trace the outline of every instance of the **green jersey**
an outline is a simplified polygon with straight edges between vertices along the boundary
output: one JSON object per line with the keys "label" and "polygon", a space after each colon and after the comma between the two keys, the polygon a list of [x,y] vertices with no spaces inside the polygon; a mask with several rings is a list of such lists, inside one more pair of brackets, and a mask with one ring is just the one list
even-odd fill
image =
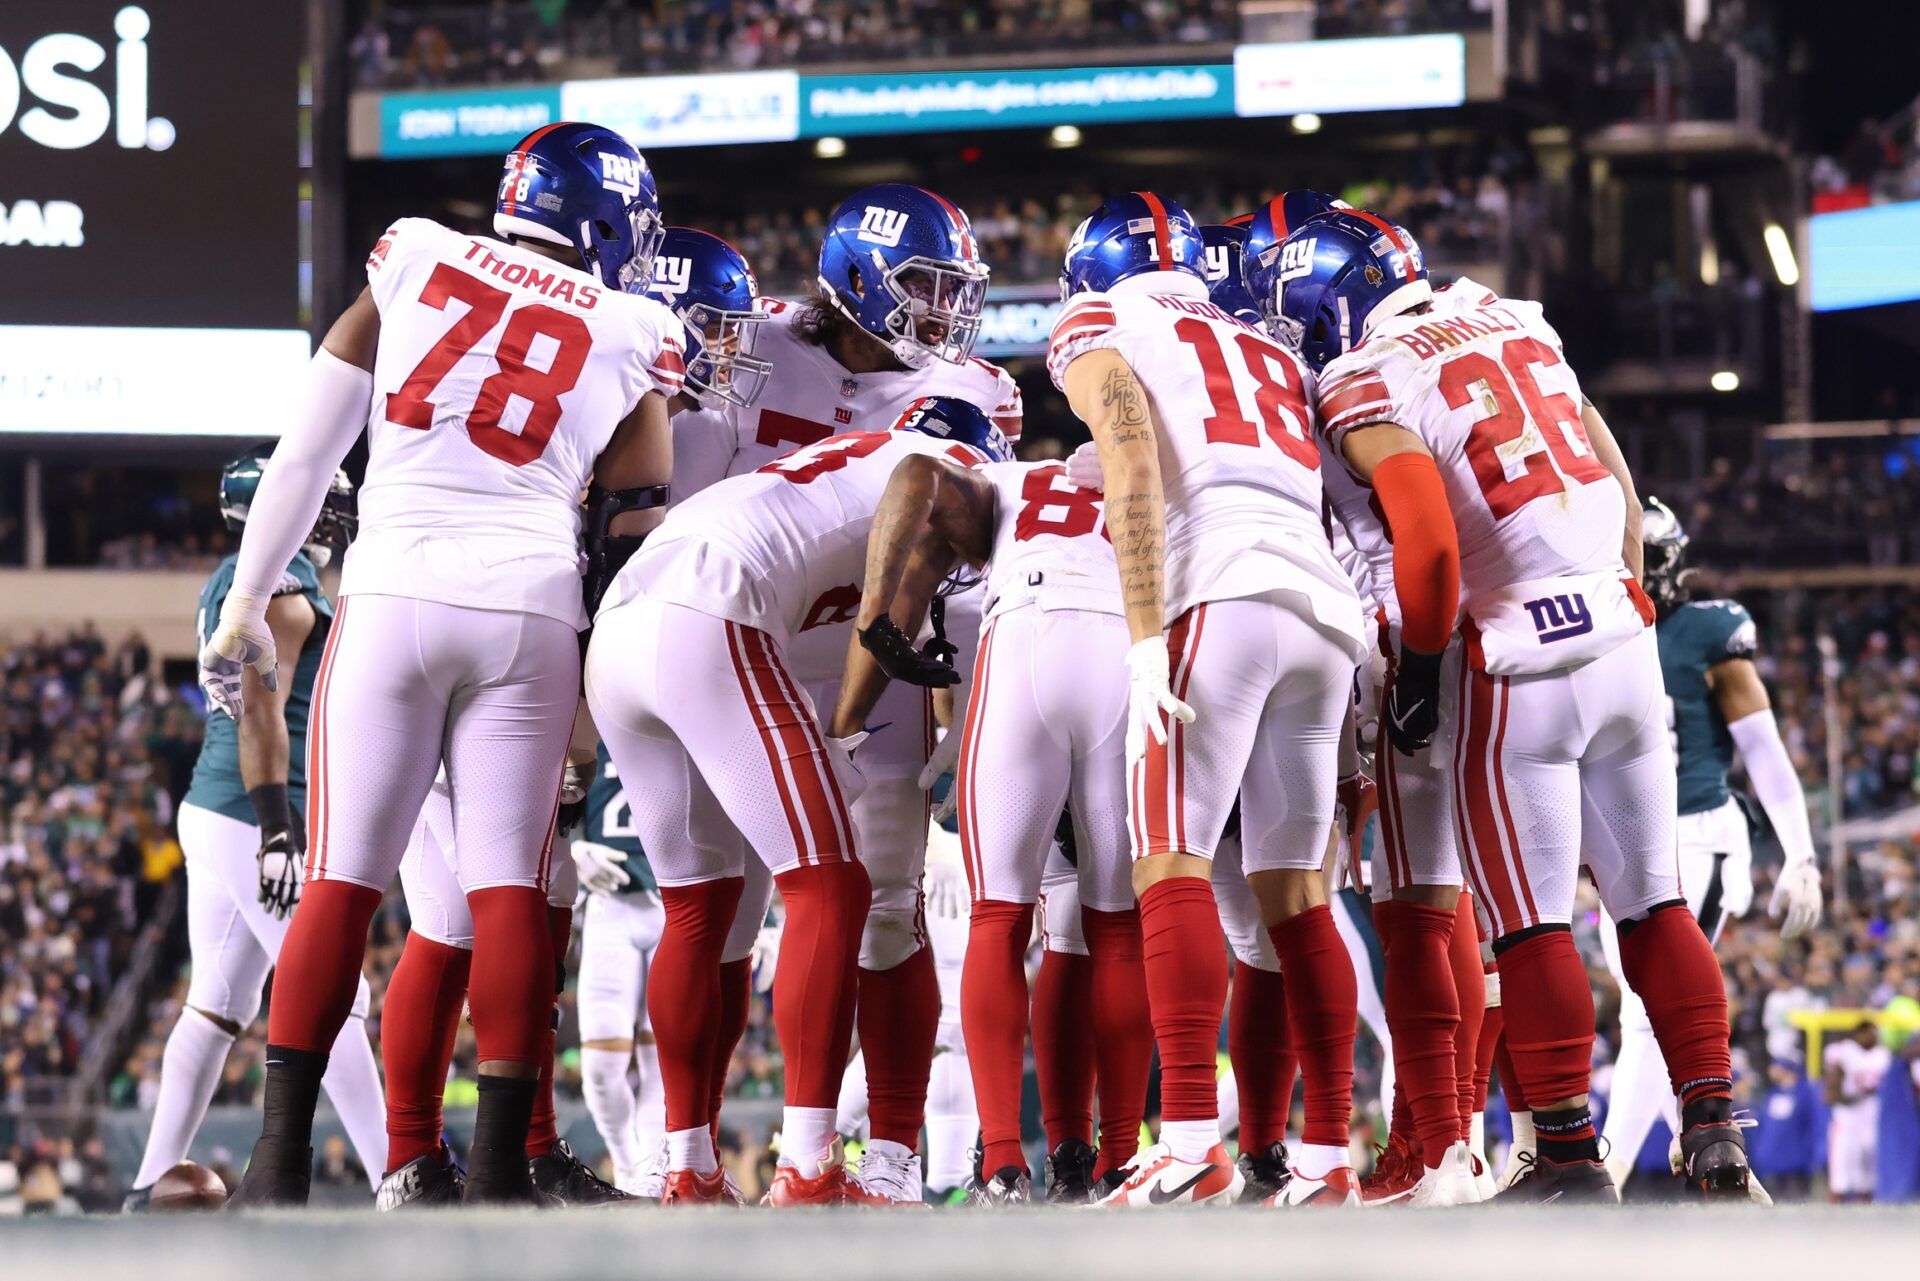
{"label": "green jersey", "polygon": [[606,746],[602,743],[597,752],[597,768],[588,793],[584,824],[584,840],[615,848],[624,854],[622,866],[631,878],[621,893],[633,893],[658,890],[658,883],[637,837],[631,805]]}
{"label": "green jersey", "polygon": [[1752,657],[1756,647],[1756,626],[1745,608],[1733,600],[1710,600],[1685,603],[1657,624],[1657,640],[1668,703],[1668,721],[1674,736],[1678,778],[1678,813],[1689,814],[1717,809],[1731,797],[1727,781],[1733,759],[1733,739],[1707,682],[1707,670],[1726,660]]}
{"label": "green jersey", "polygon": [[[334,606],[321,587],[315,568],[303,552],[294,556],[273,595],[302,594],[311,602],[316,622],[299,655],[285,709],[285,719],[289,737],[289,799],[297,815],[305,815],[306,743],[312,691],[334,615]],[[257,821],[241,773],[237,726],[227,715],[208,705],[203,743],[184,802],[252,825]],[[238,554],[227,557],[212,574],[200,594],[196,625],[199,644],[204,647],[215,625],[234,577]]]}

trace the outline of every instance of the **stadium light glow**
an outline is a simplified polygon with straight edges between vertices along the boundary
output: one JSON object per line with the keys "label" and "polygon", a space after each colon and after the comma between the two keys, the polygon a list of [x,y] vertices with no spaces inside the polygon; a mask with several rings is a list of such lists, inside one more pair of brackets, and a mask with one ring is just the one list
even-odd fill
{"label": "stadium light glow", "polygon": [[1054,127],[1050,133],[1050,145],[1056,148],[1063,149],[1075,147],[1082,143],[1082,134],[1079,128],[1070,124],[1063,124]]}
{"label": "stadium light glow", "polygon": [[1720,370],[1711,375],[1709,382],[1712,389],[1718,392],[1729,393],[1737,390],[1740,385],[1740,378],[1736,372],[1729,370]]}
{"label": "stadium light glow", "polygon": [[823,136],[816,141],[814,149],[817,157],[825,159],[839,158],[845,154],[847,147],[844,139],[836,136]]}
{"label": "stadium light glow", "polygon": [[1716,244],[1709,239],[1702,242],[1700,249],[1699,268],[1699,276],[1702,283],[1708,286],[1718,285],[1720,277],[1720,264]]}
{"label": "stadium light glow", "polygon": [[1790,288],[1796,286],[1800,279],[1800,272],[1791,242],[1784,228],[1779,223],[1768,223],[1763,230],[1763,238],[1779,283]]}
{"label": "stadium light glow", "polygon": [[1301,134],[1311,134],[1316,132],[1321,128],[1322,122],[1320,115],[1310,112],[1303,112],[1292,116],[1291,124],[1294,131]]}

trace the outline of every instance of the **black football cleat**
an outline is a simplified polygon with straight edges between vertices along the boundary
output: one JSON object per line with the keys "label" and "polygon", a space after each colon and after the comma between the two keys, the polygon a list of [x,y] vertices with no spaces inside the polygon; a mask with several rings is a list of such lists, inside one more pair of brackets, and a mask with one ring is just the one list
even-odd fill
{"label": "black football cleat", "polygon": [[1098,1204],[1127,1181],[1131,1171],[1126,1166],[1117,1166],[1094,1181],[1089,1204]]}
{"label": "black football cleat", "polygon": [[563,1207],[598,1207],[622,1203],[642,1205],[641,1199],[623,1191],[602,1178],[590,1167],[578,1158],[564,1140],[559,1140],[547,1154],[531,1158],[528,1163],[529,1174],[533,1185],[550,1204]]}
{"label": "black football cleat", "polygon": [[1283,1190],[1292,1177],[1288,1151],[1284,1143],[1276,1141],[1260,1152],[1242,1152],[1236,1164],[1246,1184],[1239,1200],[1240,1204],[1263,1204]]}
{"label": "black football cleat", "polygon": [[150,1211],[153,1188],[150,1186],[145,1188],[138,1188],[128,1191],[122,1203],[121,1212],[127,1214],[145,1213]]}
{"label": "black football cleat", "polygon": [[1685,1131],[1681,1140],[1683,1175],[1689,1187],[1710,1201],[1723,1200],[1745,1202],[1754,1199],[1750,1190],[1751,1176],[1741,1128],[1732,1121],[1696,1125]]}
{"label": "black football cleat", "polygon": [[1543,1205],[1620,1204],[1619,1190],[1601,1162],[1584,1160],[1558,1163],[1522,1152],[1517,1159],[1525,1164],[1525,1170],[1505,1189],[1498,1193],[1491,1203],[1497,1205]]}
{"label": "black football cleat", "polygon": [[304,1207],[309,1203],[313,1156],[311,1147],[289,1148],[263,1136],[254,1146],[244,1176],[226,1204],[230,1209]]}
{"label": "black football cleat", "polygon": [[1046,1203],[1050,1205],[1085,1205],[1093,1200],[1093,1171],[1096,1155],[1089,1145],[1077,1139],[1066,1139],[1047,1157]]}
{"label": "black football cleat", "polygon": [[434,1208],[461,1205],[464,1200],[466,1181],[464,1173],[453,1159],[444,1141],[436,1151],[422,1156],[385,1175],[376,1194],[376,1210],[383,1212],[405,1209]]}
{"label": "black football cleat", "polygon": [[1028,1204],[1033,1200],[1029,1174],[1018,1167],[1005,1167],[984,1182],[974,1182],[969,1190],[968,1205],[993,1208]]}

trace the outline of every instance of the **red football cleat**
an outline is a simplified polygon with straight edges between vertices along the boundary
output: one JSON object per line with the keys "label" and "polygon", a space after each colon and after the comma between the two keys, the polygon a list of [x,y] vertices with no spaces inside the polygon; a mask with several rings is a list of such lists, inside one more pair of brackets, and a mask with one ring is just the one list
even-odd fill
{"label": "red football cleat", "polygon": [[1409,1198],[1424,1173],[1424,1164],[1400,1135],[1390,1133],[1387,1145],[1383,1148],[1372,1172],[1358,1184],[1362,1203],[1368,1206],[1380,1206],[1402,1201]]}
{"label": "red football cleat", "polygon": [[706,1205],[739,1205],[739,1197],[727,1188],[725,1172],[717,1169],[711,1173],[703,1174],[690,1170],[675,1170],[667,1172],[664,1191],[659,1202],[665,1206]]}
{"label": "red football cleat", "polygon": [[836,1163],[823,1169],[819,1177],[809,1178],[802,1176],[796,1167],[783,1163],[778,1166],[773,1180],[762,1199],[762,1204],[776,1208],[841,1205],[847,1202],[847,1183],[844,1165]]}

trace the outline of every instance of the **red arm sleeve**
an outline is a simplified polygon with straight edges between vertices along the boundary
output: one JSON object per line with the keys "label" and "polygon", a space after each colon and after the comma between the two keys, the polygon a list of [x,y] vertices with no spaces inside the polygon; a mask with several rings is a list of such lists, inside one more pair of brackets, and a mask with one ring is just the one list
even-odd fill
{"label": "red arm sleeve", "polygon": [[1460,572],[1457,536],[1441,476],[1432,458],[1422,453],[1402,453],[1389,456],[1374,469],[1372,484],[1392,537],[1394,582],[1402,617],[1402,642],[1410,649],[1433,655],[1444,651],[1451,635],[1458,608]]}

